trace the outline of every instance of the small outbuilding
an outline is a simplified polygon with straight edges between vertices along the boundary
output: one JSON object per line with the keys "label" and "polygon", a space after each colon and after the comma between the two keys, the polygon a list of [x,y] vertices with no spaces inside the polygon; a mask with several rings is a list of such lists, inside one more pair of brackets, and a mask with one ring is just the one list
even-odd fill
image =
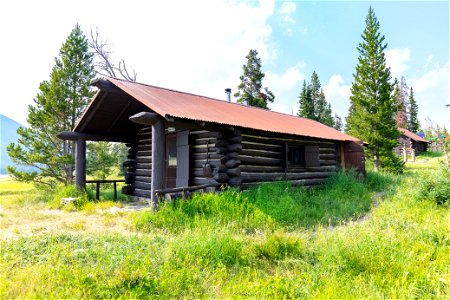
{"label": "small outbuilding", "polygon": [[213,189],[224,185],[247,188],[257,183],[288,179],[294,185],[318,185],[337,170],[355,168],[360,174],[365,172],[363,143],[358,139],[315,121],[262,109],[169,89],[111,78],[93,82],[98,91],[72,132],[62,132],[59,137],[77,141],[76,168],[76,184],[83,188],[86,182],[85,169],[85,140],[123,142],[128,146],[127,170],[123,192],[130,195],[152,199],[152,203],[156,205],[158,195],[208,188]]}
{"label": "small outbuilding", "polygon": [[410,153],[414,155],[420,154],[422,152],[426,152],[429,142],[423,138],[416,134],[404,128],[399,127],[398,130],[401,134],[398,138],[398,146],[393,149],[399,157],[406,154],[404,153]]}

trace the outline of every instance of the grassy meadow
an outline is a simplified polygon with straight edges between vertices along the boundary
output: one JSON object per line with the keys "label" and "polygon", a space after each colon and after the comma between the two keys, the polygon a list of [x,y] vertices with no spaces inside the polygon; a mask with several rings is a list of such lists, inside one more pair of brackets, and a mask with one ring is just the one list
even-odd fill
{"label": "grassy meadow", "polygon": [[163,204],[158,212],[126,210],[130,204],[124,196],[117,202],[106,200],[95,202],[87,201],[88,196],[80,194],[78,204],[60,209],[58,197],[67,196],[67,189],[52,195],[38,192],[33,186],[0,179],[1,254],[0,269],[1,298],[8,298],[308,298],[431,298],[448,299],[450,295],[450,192],[449,172],[441,166],[442,157],[423,156],[413,163],[408,163],[403,175],[379,174],[369,171],[366,180],[358,181],[351,174],[339,173],[319,189],[294,188],[285,183],[263,185],[245,192],[231,189],[218,194],[198,194],[185,201],[178,200]]}

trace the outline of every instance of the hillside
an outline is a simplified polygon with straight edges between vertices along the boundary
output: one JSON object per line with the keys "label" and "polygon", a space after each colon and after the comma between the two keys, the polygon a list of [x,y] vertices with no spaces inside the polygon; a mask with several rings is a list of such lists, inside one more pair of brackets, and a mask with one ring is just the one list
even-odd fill
{"label": "hillside", "polygon": [[[6,165],[14,165],[7,153],[6,150],[7,147],[10,143],[17,142],[18,137],[19,137],[16,131],[19,127],[23,125],[3,115],[0,115],[0,175],[6,174]],[[23,167],[18,168],[22,170],[30,168],[21,166]]]}

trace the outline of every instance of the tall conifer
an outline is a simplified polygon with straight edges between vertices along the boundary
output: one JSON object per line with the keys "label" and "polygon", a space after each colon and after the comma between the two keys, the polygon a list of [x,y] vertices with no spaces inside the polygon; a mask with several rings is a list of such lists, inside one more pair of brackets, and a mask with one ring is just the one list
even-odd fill
{"label": "tall conifer", "polygon": [[237,100],[238,103],[248,103],[248,105],[267,109],[268,102],[273,102],[275,97],[271,91],[269,91],[267,87],[263,88],[262,85],[262,81],[265,75],[261,70],[261,60],[258,56],[258,51],[252,49],[246,57],[248,62],[243,66],[243,75],[240,76],[241,83],[238,86],[238,91],[233,95],[238,98]]}
{"label": "tall conifer", "polygon": [[22,172],[13,167],[8,166],[7,170],[16,180],[39,183],[51,186],[57,181],[66,185],[72,183],[73,179],[75,146],[73,141],[62,141],[55,136],[60,132],[72,130],[93,94],[90,84],[94,78],[94,72],[92,62],[92,55],[89,51],[88,42],[80,27],[76,25],[62,46],[57,57],[49,79],[42,82],[39,87],[39,92],[34,100],[34,104],[29,106],[28,122],[31,127],[25,128],[21,126],[18,130],[19,138],[18,143],[12,143],[7,148],[8,154],[15,163],[28,166],[32,166],[39,170],[38,172]]}
{"label": "tall conifer", "polygon": [[373,9],[370,7],[365,22],[366,26],[362,35],[362,41],[357,48],[359,53],[358,62],[351,89],[352,94],[350,98],[351,102],[347,123],[348,132],[352,135],[369,144],[366,147],[366,155],[368,159],[373,159],[375,170],[378,171],[380,167],[384,167],[398,171],[402,171],[402,166],[394,155],[392,150],[397,144],[397,137],[400,136],[396,126],[395,117],[396,109],[395,100],[392,94],[394,87],[390,81],[391,77],[390,69],[386,65],[386,61],[384,51],[388,45],[384,42],[385,38],[380,32],[380,26]]}
{"label": "tall conifer", "polygon": [[408,126],[408,130],[412,131],[412,132],[416,133],[419,131],[420,125],[418,118],[418,106],[414,96],[413,88],[411,86],[410,90],[409,99],[409,111]]}

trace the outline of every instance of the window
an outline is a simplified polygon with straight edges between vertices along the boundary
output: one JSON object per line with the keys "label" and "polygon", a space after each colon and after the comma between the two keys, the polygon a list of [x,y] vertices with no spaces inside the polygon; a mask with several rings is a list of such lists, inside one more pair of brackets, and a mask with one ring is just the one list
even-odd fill
{"label": "window", "polygon": [[287,168],[304,167],[315,167],[320,166],[319,153],[319,147],[314,145],[287,145],[286,150],[287,150],[286,161],[287,162],[286,166]]}
{"label": "window", "polygon": [[287,155],[288,167],[304,167],[305,165],[305,146],[301,145],[302,146],[295,146],[289,145],[287,151],[288,151]]}

